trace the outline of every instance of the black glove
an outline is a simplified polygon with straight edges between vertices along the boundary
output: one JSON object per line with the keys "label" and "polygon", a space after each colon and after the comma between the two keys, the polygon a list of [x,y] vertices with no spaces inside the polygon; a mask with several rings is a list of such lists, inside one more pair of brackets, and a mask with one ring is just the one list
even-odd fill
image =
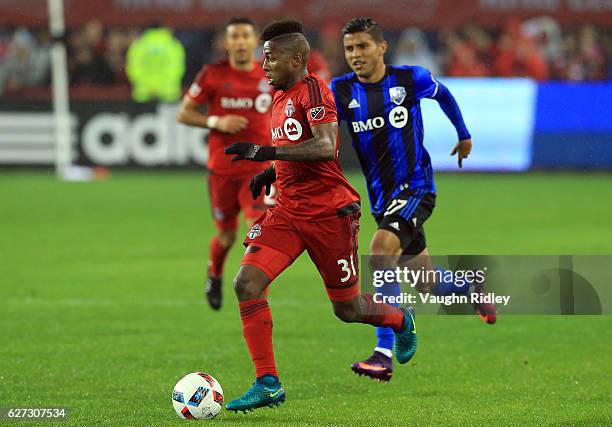
{"label": "black glove", "polygon": [[276,148],[271,146],[262,146],[255,144],[243,142],[237,142],[223,150],[226,155],[235,154],[237,155],[232,158],[232,161],[243,160],[241,159],[261,162],[268,160],[274,160],[276,157]]}
{"label": "black glove", "polygon": [[257,199],[265,185],[266,189],[265,195],[269,196],[271,191],[271,184],[276,181],[276,175],[274,166],[271,166],[263,172],[253,177],[250,183],[250,188],[252,195],[253,199]]}

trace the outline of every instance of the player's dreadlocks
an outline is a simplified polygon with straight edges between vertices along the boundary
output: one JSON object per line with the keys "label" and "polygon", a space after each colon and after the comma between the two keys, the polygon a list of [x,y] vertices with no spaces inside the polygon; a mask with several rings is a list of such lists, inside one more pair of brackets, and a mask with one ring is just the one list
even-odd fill
{"label": "player's dreadlocks", "polygon": [[383,31],[378,25],[378,23],[372,19],[367,17],[358,17],[351,20],[343,27],[342,32],[344,35],[349,34],[360,32],[365,32],[369,34],[376,42],[382,42],[384,39]]}
{"label": "player's dreadlocks", "polygon": [[310,50],[310,46],[303,33],[303,26],[299,21],[291,20],[285,20],[283,21],[278,21],[268,24],[262,31],[260,39],[265,42],[272,41],[280,46],[288,54],[292,55],[298,53],[302,54],[302,61],[305,65],[307,63]]}

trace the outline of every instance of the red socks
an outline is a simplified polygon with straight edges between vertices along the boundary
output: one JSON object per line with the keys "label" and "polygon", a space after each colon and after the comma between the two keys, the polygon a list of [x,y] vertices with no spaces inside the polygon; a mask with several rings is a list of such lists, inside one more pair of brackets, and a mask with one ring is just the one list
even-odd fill
{"label": "red socks", "polygon": [[278,377],[275,363],[272,342],[272,316],[266,299],[255,299],[239,303],[240,309],[240,314],[243,326],[243,331],[250,354],[256,368],[256,377],[260,377],[268,374]]}
{"label": "red socks", "polygon": [[360,305],[365,308],[365,314],[363,315],[362,322],[376,326],[383,327],[390,327],[397,332],[402,328],[403,324],[404,315],[403,311],[396,307],[387,304],[374,302],[373,298],[371,294],[362,294],[360,297]]}
{"label": "red socks", "polygon": [[[278,377],[274,357],[272,342],[272,316],[266,299],[254,299],[239,303],[244,336],[252,359],[255,365],[257,378],[267,375]],[[404,314],[399,308],[384,304],[374,302],[372,295],[363,293],[360,297],[360,304],[365,313],[361,322],[376,326],[389,327],[398,332],[403,326]]]}
{"label": "red socks", "polygon": [[209,275],[213,277],[221,277],[223,272],[223,266],[226,258],[229,251],[230,247],[224,248],[220,243],[218,236],[214,236],[210,242],[210,250],[209,271]]}

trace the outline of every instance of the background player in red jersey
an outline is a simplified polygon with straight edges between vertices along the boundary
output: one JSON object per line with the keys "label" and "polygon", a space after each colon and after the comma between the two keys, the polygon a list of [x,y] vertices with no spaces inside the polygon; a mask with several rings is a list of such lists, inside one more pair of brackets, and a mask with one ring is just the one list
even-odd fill
{"label": "background player in red jersey", "polygon": [[331,73],[327,61],[322,53],[316,49],[312,49],[310,53],[307,65],[307,69],[309,73],[313,73],[320,77],[327,85],[331,80]]}
{"label": "background player in red jersey", "polygon": [[[272,98],[267,80],[260,66],[255,61],[255,50],[258,44],[256,32],[250,19],[236,16],[227,23],[225,35],[225,45],[228,52],[228,60],[203,67],[188,91],[185,95],[177,115],[177,121],[191,126],[208,127],[211,131],[208,139],[209,153],[208,168],[209,172],[208,183],[213,216],[218,233],[210,241],[210,257],[205,290],[210,306],[217,311],[221,306],[222,298],[221,290],[223,266],[228,252],[235,240],[238,215],[242,209],[248,227],[263,213],[266,207],[261,196],[253,200],[249,187],[249,182],[254,173],[262,172],[269,164],[254,164],[250,163],[232,164],[223,153],[223,149],[235,142],[245,139],[263,145],[269,144],[269,133],[270,107]],[[208,106],[207,116],[198,110],[203,104]]]}
{"label": "background player in red jersey", "polygon": [[252,187],[256,194],[265,186],[278,181],[279,195],[277,204],[258,219],[245,240],[246,251],[234,284],[239,303],[244,335],[256,370],[256,381],[247,392],[227,405],[227,409],[237,411],[281,404],[286,398],[278,378],[272,346],[272,317],[265,294],[266,287],[303,252],[307,251],[322,277],[335,314],[343,321],[391,327],[396,332],[396,355],[400,363],[406,363],[417,350],[413,311],[374,302],[372,295],[360,294],[357,244],[360,210],[358,194],[344,178],[338,162],[338,128],[336,108],[333,94],[324,82],[314,74],[308,74],[306,67],[310,47],[302,32],[302,25],[295,21],[282,21],[268,25],[261,35],[264,43],[264,71],[275,91],[272,112],[271,129],[273,146],[239,142],[226,149],[225,154],[236,154],[231,160],[276,161],[275,165],[253,178]]}

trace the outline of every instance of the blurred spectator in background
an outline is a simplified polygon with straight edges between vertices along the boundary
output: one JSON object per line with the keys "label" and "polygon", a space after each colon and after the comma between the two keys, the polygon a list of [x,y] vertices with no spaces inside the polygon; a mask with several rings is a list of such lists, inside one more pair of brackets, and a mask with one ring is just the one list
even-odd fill
{"label": "blurred spectator in background", "polygon": [[[510,21],[504,27],[484,28],[474,20],[457,29],[436,29],[425,32],[416,28],[407,28],[395,39],[389,34],[391,48],[388,54],[394,64],[418,64],[430,69],[434,74],[461,77],[496,76],[509,77],[528,77],[540,80],[560,80],[583,81],[612,80],[612,32],[607,28],[585,24],[574,26],[561,26],[554,18],[543,16],[522,21]],[[140,28],[104,27],[99,20],[92,20],[79,27],[69,29],[67,39],[69,79],[71,86],[71,97],[106,96],[124,99],[128,93],[130,84],[126,67],[127,53],[130,45],[137,46],[150,35],[148,30],[139,38]],[[133,47],[130,76],[141,83],[142,92],[134,93],[137,99],[146,100],[156,98],[177,99],[177,79],[184,74],[183,83],[188,84],[203,64],[224,57],[223,33],[212,28],[182,28],[175,34],[180,43],[169,30],[160,28],[159,37],[161,44],[167,43],[167,49],[156,50],[157,41],[152,41],[151,50]],[[33,28],[0,26],[0,96],[21,94],[29,88],[48,87],[50,80],[50,38],[47,29],[37,30]],[[311,28],[312,52],[308,68],[328,81],[330,76],[342,74],[349,71],[343,57],[342,43],[338,36],[340,23],[329,22],[318,28]],[[166,94],[154,93],[145,86],[167,80]],[[148,60],[164,66],[144,64]],[[172,60],[161,59],[165,55]]]}
{"label": "blurred spectator in background", "polygon": [[494,67],[495,75],[503,77],[530,77],[537,80],[545,80],[549,78],[549,67],[535,40],[523,34],[519,23],[514,20],[510,20],[499,37],[496,47]]}
{"label": "blurred spectator in background", "polygon": [[329,23],[322,27],[320,32],[319,45],[321,53],[327,61],[329,71],[332,76],[343,74],[349,71],[348,67],[344,58],[343,46],[339,41],[339,35],[343,24]]}
{"label": "blurred spectator in background", "polygon": [[104,30],[102,24],[96,20],[92,20],[87,23],[81,28],[71,33],[68,42],[68,47],[69,57],[68,66],[70,81],[71,85],[83,84],[106,85],[115,83],[115,76],[105,56],[106,50],[106,42],[104,38]]}
{"label": "blurred spectator in background", "polygon": [[[490,40],[482,41],[478,44],[467,38],[465,40],[457,34],[453,33],[447,33],[444,37],[444,42],[447,47],[446,60],[446,76],[481,77],[490,75],[490,67],[486,64],[490,64]],[[476,46],[481,46],[479,51]]]}
{"label": "blurred spectator in background", "polygon": [[545,61],[549,64],[550,70],[550,78],[555,79],[564,78],[565,70],[567,65],[563,53],[563,39],[560,25],[555,20],[550,17],[543,16],[530,19],[522,23],[521,27],[521,31],[523,35],[534,41]]}
{"label": "blurred spectator in background", "polygon": [[602,46],[606,60],[605,66],[607,71],[605,78],[607,80],[612,80],[612,31],[604,31],[602,35]]}
{"label": "blurred spectator in background", "polygon": [[399,38],[392,61],[393,65],[418,65],[427,68],[434,75],[439,75],[441,71],[439,61],[431,50],[424,33],[420,30],[416,28],[408,28],[402,32]]}
{"label": "blurred spectator in background", "polygon": [[144,31],[142,35],[131,44],[128,50],[126,70],[129,79],[132,85],[132,97],[137,102],[146,102],[158,99],[167,102],[172,102],[180,99],[182,92],[181,84],[185,68],[185,51],[180,41],[175,38],[170,29],[155,26]]}
{"label": "blurred spectator in background", "polygon": [[[225,28],[221,28],[215,32],[213,39],[212,45],[210,62],[219,62],[227,57],[227,51],[225,47]],[[261,49],[258,47],[257,52],[256,50],[258,61],[262,54]]]}
{"label": "blurred spectator in background", "polygon": [[48,83],[49,79],[50,57],[50,40],[48,34],[43,29],[34,36],[26,27],[20,27],[10,35],[5,35],[0,43],[0,96],[4,91],[11,92],[16,92],[25,87],[42,85]]}
{"label": "blurred spectator in background", "polygon": [[581,29],[576,39],[569,45],[568,54],[569,61],[568,61],[566,78],[570,80],[602,80],[606,78],[606,62],[602,46],[599,42],[597,33],[592,25],[584,25]]}
{"label": "blurred spectator in background", "polygon": [[125,65],[128,48],[132,42],[138,38],[138,32],[134,30],[126,30],[114,28],[109,30],[106,40],[105,59],[113,75],[114,82],[117,84],[127,84],[129,83],[125,69]]}

